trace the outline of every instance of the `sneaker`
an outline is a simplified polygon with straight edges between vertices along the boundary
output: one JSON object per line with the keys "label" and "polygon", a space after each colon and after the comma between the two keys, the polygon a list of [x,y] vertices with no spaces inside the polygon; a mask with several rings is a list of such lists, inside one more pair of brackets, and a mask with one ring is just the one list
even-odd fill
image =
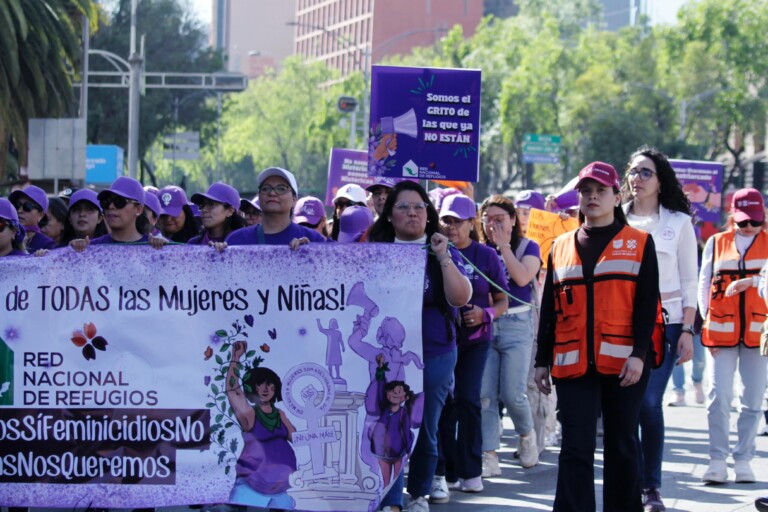
{"label": "sneaker", "polygon": [[501,475],[501,471],[499,463],[498,455],[493,452],[483,452],[482,459],[482,478],[486,478],[493,477]]}
{"label": "sneaker", "polygon": [[484,487],[482,482],[481,477],[473,477],[475,478],[464,479],[460,479],[460,491],[468,493],[479,493],[483,491]]}
{"label": "sneaker", "polygon": [[449,503],[450,495],[445,477],[436,475],[433,479],[429,497],[429,503],[434,503],[438,504],[443,503]]}
{"label": "sneaker", "polygon": [[461,485],[461,482],[457,480],[458,481],[452,482],[448,482],[447,480],[447,486],[449,490],[459,490]]}
{"label": "sneaker", "polygon": [[659,492],[657,488],[652,488],[648,489],[644,489],[642,502],[644,507],[644,512],[665,512],[666,508],[664,505]]}
{"label": "sneaker", "polygon": [[703,385],[700,381],[699,383],[694,383],[695,396],[695,400],[697,404],[705,404],[706,396],[704,392]]}
{"label": "sneaker", "polygon": [[429,505],[427,500],[424,496],[420,496],[415,498],[412,497],[408,506],[408,512],[429,512]]}
{"label": "sneaker", "polygon": [[677,390],[675,392],[675,399],[669,402],[668,405],[671,406],[686,406],[685,391],[681,391]]}
{"label": "sneaker", "polygon": [[768,497],[760,497],[755,500],[755,506],[758,511],[763,512],[768,512]]}
{"label": "sneaker", "polygon": [[531,431],[528,435],[521,435],[519,439],[519,446],[518,450],[520,454],[520,461],[523,468],[529,468],[534,466],[538,463],[539,457],[539,451],[537,447],[535,432]]}
{"label": "sneaker", "polygon": [[755,476],[750,465],[750,460],[737,460],[734,462],[735,480],[736,483],[753,483],[756,481]]}
{"label": "sneaker", "polygon": [[712,484],[721,484],[727,482],[727,466],[725,460],[711,460],[710,464],[702,479],[705,483]]}

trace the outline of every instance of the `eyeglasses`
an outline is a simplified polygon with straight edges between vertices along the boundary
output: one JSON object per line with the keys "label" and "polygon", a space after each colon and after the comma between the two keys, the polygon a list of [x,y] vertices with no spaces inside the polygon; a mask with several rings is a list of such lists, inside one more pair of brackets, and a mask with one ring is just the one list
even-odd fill
{"label": "eyeglasses", "polygon": [[394,204],[394,209],[400,212],[404,213],[408,213],[412,209],[417,213],[422,213],[426,212],[427,207],[427,203],[423,202],[410,203],[406,202],[402,202]]}
{"label": "eyeglasses", "polygon": [[459,226],[463,224],[463,223],[467,221],[463,219],[456,219],[448,217],[440,218],[440,222],[447,227]]}
{"label": "eyeglasses", "polygon": [[15,210],[22,210],[28,214],[34,210],[42,211],[42,208],[34,202],[28,201],[23,202],[19,201],[14,204]]}
{"label": "eyeglasses", "polygon": [[749,220],[745,220],[736,223],[738,227],[743,228],[745,228],[749,225],[753,227],[759,227],[763,225],[763,221]]}
{"label": "eyeglasses", "polygon": [[120,210],[126,207],[129,203],[134,204],[139,204],[138,202],[131,200],[121,196],[116,195],[112,195],[99,202],[103,210],[107,210],[111,204],[115,209]]}
{"label": "eyeglasses", "polygon": [[631,178],[639,177],[641,181],[648,181],[657,172],[647,168],[643,168],[639,169],[633,168],[628,172],[628,176]]}
{"label": "eyeglasses", "polygon": [[0,221],[0,233],[4,232],[7,226],[6,222],[2,221]]}
{"label": "eyeglasses", "polygon": [[259,189],[259,193],[265,195],[270,195],[273,191],[278,195],[284,195],[291,191],[291,187],[281,184],[273,186],[269,185],[262,185]]}
{"label": "eyeglasses", "polygon": [[335,202],[335,206],[339,208],[344,209],[352,205],[352,202],[348,200],[344,199],[340,199]]}
{"label": "eyeglasses", "polygon": [[507,214],[500,214],[502,215],[498,215],[491,217],[485,216],[481,217],[481,220],[483,224],[495,223],[499,223],[504,222],[505,219],[511,215]]}

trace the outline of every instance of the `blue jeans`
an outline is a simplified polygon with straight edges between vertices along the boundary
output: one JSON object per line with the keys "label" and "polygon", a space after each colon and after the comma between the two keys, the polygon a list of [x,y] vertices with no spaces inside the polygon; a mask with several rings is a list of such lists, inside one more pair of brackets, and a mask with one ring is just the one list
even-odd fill
{"label": "blue jeans", "polygon": [[533,321],[531,311],[503,316],[493,321],[493,337],[483,376],[481,389],[482,445],[483,451],[496,451],[500,446],[499,417],[498,401],[504,404],[518,434],[527,435],[533,431],[533,421],[531,409],[526,393],[533,341]]}
{"label": "blue jeans", "polygon": [[457,359],[457,350],[455,349],[448,353],[424,358],[423,382],[424,404],[423,420],[411,458],[407,488],[409,493],[413,497],[425,496],[429,495],[438,460],[438,450],[437,443],[439,418],[447,396],[450,390]]}
{"label": "blue jeans", "polygon": [[404,471],[401,469],[399,475],[392,481],[392,485],[386,495],[382,499],[380,503],[380,509],[389,506],[396,506],[403,510]]}
{"label": "blue jeans", "polygon": [[[691,379],[694,384],[701,383],[703,379],[703,375],[706,363],[706,350],[701,341],[701,334],[697,334],[693,336],[693,353]],[[684,365],[676,365],[673,370],[672,375],[674,390],[680,392],[684,391],[685,377],[685,370]]]}
{"label": "blue jeans", "polygon": [[644,489],[661,487],[661,472],[664,444],[664,434],[665,426],[662,405],[664,394],[677,359],[677,346],[683,324],[668,324],[666,328],[666,339],[664,345],[665,352],[663,364],[658,368],[651,371],[648,385],[643,398],[640,410],[638,435],[640,444],[639,457],[642,485]]}
{"label": "blue jeans", "polygon": [[436,474],[446,476],[449,482],[453,482],[460,478],[468,479],[480,476],[482,472],[482,445],[480,388],[490,343],[486,341],[459,347],[455,373],[454,400],[448,400],[442,412],[439,427],[439,438],[440,458]]}

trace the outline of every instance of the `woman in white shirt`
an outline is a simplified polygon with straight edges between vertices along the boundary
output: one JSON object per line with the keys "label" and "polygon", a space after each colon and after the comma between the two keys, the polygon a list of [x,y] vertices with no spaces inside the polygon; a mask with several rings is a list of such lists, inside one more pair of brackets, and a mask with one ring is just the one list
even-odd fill
{"label": "woman in white shirt", "polygon": [[665,350],[664,359],[660,367],[652,371],[640,411],[640,455],[643,489],[643,504],[647,510],[665,510],[659,493],[664,442],[663,396],[674,367],[691,359],[693,351],[692,336],[696,310],[697,278],[697,252],[696,239],[690,215],[690,204],[666,156],[654,147],[642,146],[630,158],[622,188],[623,196],[629,199],[624,208],[629,225],[647,232],[653,236],[659,267],[659,285],[663,309],[667,312]]}

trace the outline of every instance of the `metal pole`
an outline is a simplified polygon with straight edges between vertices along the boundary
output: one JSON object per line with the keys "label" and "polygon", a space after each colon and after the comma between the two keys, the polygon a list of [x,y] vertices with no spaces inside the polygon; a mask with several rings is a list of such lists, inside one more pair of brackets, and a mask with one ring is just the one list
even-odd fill
{"label": "metal pole", "polygon": [[351,112],[350,136],[349,145],[351,149],[355,148],[356,141],[357,119],[357,115],[356,109]]}
{"label": "metal pole", "polygon": [[130,177],[136,179],[137,175],[138,151],[139,120],[140,92],[141,78],[142,56],[136,52],[136,13],[138,0],[132,0],[131,5],[130,55],[129,57],[130,71],[129,114],[128,167]]}
{"label": "metal pole", "polygon": [[178,119],[179,105],[179,99],[177,95],[174,99],[174,114],[173,118],[174,120],[173,143],[173,155],[172,174],[172,178],[171,180],[172,184],[175,184],[176,166],[176,158],[177,136]]}
{"label": "metal pole", "polygon": [[364,91],[361,112],[362,116],[361,123],[362,145],[363,149],[366,149],[368,145],[368,132],[370,124],[369,117],[370,111],[369,107],[370,99],[370,88],[369,65],[371,61],[370,43],[366,43],[366,46],[364,56],[364,67],[363,71],[364,75]]}
{"label": "metal pole", "polygon": [[88,88],[89,66],[89,41],[90,37],[89,30],[89,21],[87,17],[83,16],[82,23],[83,55],[83,68],[80,91],[80,115],[86,122],[86,139],[87,137],[87,125],[88,103]]}
{"label": "metal pole", "polygon": [[221,115],[222,105],[221,92],[217,92],[217,146],[216,167],[216,171],[217,179],[222,180],[221,169],[220,171],[221,134]]}

